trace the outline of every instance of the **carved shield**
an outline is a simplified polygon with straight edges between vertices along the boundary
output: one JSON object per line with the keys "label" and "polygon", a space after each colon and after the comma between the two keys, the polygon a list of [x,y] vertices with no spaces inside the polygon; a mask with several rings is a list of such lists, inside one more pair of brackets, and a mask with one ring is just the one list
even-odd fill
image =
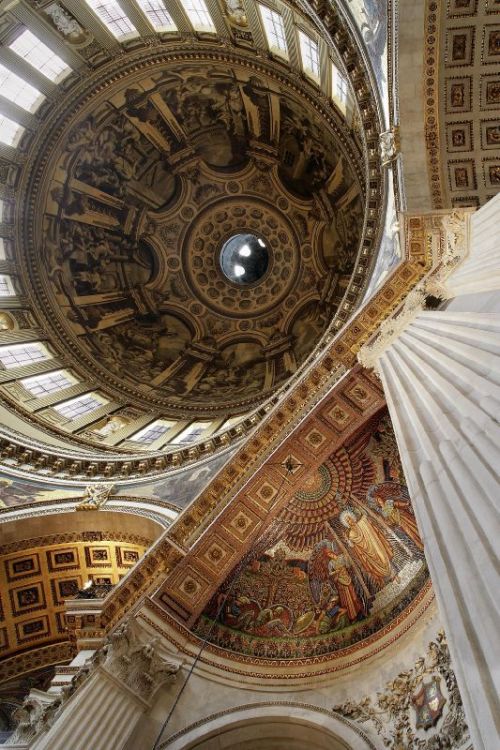
{"label": "carved shield", "polygon": [[412,704],[416,712],[416,729],[422,728],[426,730],[434,726],[442,714],[446,700],[442,694],[440,686],[441,678],[435,675],[429,683],[421,685],[420,689],[412,696]]}

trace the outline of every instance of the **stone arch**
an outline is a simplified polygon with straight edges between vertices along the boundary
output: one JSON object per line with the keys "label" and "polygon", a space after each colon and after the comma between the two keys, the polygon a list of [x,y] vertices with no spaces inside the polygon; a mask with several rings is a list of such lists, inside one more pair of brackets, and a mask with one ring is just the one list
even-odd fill
{"label": "stone arch", "polygon": [[251,750],[256,747],[256,741],[260,750],[302,750],[305,746],[311,750],[376,750],[376,745],[360,730],[346,720],[334,715],[328,711],[311,705],[282,702],[250,704],[214,714],[189,726],[166,740],[160,746],[161,750],[244,750]]}

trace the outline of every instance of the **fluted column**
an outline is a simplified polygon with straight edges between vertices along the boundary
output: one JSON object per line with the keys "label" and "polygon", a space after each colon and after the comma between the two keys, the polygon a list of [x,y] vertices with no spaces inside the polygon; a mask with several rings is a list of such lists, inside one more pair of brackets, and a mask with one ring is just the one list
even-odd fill
{"label": "fluted column", "polygon": [[500,210],[500,194],[491,200],[479,211],[474,214],[471,219],[471,235],[470,240],[471,252],[461,265],[456,269],[446,282],[449,297],[479,292],[481,293],[500,289],[500,243],[498,231]]}
{"label": "fluted column", "polygon": [[[500,743],[500,315],[497,310],[500,291],[500,245],[498,238],[500,195],[473,215],[469,226],[458,213],[444,217],[449,247],[432,273],[407,298],[403,308],[381,326],[378,336],[358,354],[361,363],[379,371],[393,424],[436,595],[445,624],[453,661],[475,750],[498,750]],[[424,311],[428,293],[455,299],[448,310]],[[492,311],[479,313],[471,310],[478,301],[473,293],[481,294],[481,309]]]}
{"label": "fluted column", "polygon": [[141,715],[151,708],[147,702],[102,667],[97,667],[95,671],[84,684],[69,700],[59,718],[48,732],[42,736],[31,746],[33,750],[107,750],[121,750],[134,729]]}
{"label": "fluted column", "polygon": [[500,432],[500,320],[498,315],[423,311],[419,314],[379,358],[378,366],[395,431],[437,598],[443,615],[475,750],[498,750],[500,742],[500,570],[498,553],[500,536],[499,502]]}
{"label": "fluted column", "polygon": [[132,619],[124,623],[109,636],[103,649],[87,660],[73,678],[69,686],[57,696],[32,691],[18,711],[19,724],[7,747],[28,747],[32,750],[122,750],[142,714],[150,710],[156,690],[163,684],[174,680],[180,665],[164,660],[158,653],[157,640],[148,638],[136,621]]}

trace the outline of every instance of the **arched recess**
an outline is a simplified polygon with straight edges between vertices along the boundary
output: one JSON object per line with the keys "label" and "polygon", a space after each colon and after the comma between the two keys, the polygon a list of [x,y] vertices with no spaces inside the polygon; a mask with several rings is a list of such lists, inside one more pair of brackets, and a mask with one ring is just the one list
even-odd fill
{"label": "arched recess", "polygon": [[74,651],[65,622],[65,600],[73,598],[90,581],[96,584],[115,585],[130,572],[136,563],[163,532],[163,526],[150,518],[129,513],[91,510],[82,512],[56,513],[19,518],[3,523],[0,544],[0,588],[2,592],[3,619],[0,624],[0,683],[38,667],[60,664],[72,658]]}
{"label": "arched recess", "polygon": [[257,747],[261,750],[328,750],[377,750],[377,746],[361,731],[345,720],[332,714],[326,710],[311,705],[277,702],[270,704],[251,704],[215,714],[197,722],[167,739],[160,746],[161,750],[253,750]]}

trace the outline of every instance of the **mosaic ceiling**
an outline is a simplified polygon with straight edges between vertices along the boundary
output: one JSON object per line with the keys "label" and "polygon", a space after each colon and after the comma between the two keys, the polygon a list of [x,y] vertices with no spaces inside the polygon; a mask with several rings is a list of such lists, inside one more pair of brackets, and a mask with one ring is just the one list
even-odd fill
{"label": "mosaic ceiling", "polygon": [[391,424],[387,415],[383,415],[335,452],[314,471],[308,472],[302,486],[254,543],[242,562],[213,597],[195,627],[195,632],[218,646],[244,655],[275,659],[302,658],[323,655],[347,648],[374,635],[399,617],[420,591],[428,576],[421,542],[404,478]]}

